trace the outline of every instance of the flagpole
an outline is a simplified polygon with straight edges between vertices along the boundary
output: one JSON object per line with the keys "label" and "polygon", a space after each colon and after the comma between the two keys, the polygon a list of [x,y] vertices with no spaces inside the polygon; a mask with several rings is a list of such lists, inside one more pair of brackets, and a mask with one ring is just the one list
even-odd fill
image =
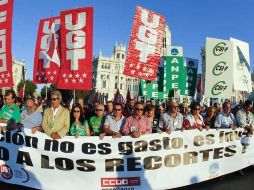
{"label": "flagpole", "polygon": [[46,101],[47,99],[47,82],[46,84]]}
{"label": "flagpole", "polygon": [[75,102],[75,90],[73,90],[73,97],[74,95],[73,100],[73,105]]}

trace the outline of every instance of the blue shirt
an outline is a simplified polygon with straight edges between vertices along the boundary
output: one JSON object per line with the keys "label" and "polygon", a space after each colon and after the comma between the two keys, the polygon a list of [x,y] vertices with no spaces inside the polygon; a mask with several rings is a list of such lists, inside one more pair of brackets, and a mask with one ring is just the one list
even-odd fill
{"label": "blue shirt", "polygon": [[228,115],[223,112],[221,112],[217,115],[214,126],[216,128],[229,128],[229,125],[236,125],[236,121],[234,115],[232,113],[228,114]]}

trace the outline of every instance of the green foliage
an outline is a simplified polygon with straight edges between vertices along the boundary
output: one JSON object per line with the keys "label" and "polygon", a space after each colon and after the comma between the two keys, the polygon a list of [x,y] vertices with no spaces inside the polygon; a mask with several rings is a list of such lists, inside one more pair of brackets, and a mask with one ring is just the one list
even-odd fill
{"label": "green foliage", "polygon": [[17,88],[18,92],[20,91],[24,84],[25,82],[26,87],[25,85],[25,97],[32,96],[33,98],[34,94],[35,90],[36,92],[37,86],[38,85],[33,84],[31,80],[27,80],[24,82],[23,80],[18,84]]}

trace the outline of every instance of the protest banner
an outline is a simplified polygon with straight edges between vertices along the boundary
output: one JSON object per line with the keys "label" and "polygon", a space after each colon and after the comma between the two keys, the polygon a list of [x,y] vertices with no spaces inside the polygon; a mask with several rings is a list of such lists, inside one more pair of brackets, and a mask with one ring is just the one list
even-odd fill
{"label": "protest banner", "polygon": [[234,90],[246,91],[247,92],[252,92],[251,72],[250,63],[249,48],[249,44],[245,42],[232,38],[229,40],[233,42],[233,86]]}
{"label": "protest banner", "polygon": [[165,19],[166,18],[162,16],[144,8],[137,6],[132,29],[132,33],[130,39],[127,58],[125,63],[124,72],[125,75],[146,80],[154,80],[156,79],[158,67],[160,59],[160,52],[162,45],[162,38],[164,34]]}
{"label": "protest banner", "polygon": [[205,82],[205,91],[204,95],[207,97],[216,98],[224,98],[231,99],[231,97],[233,89],[233,47],[232,42],[225,40],[218,39],[212,38],[207,38],[206,41],[206,61],[205,68],[206,66],[205,77],[206,75]]}
{"label": "protest banner", "polygon": [[61,66],[57,86],[60,89],[92,90],[92,59],[93,53],[92,49],[93,35],[93,8],[91,7],[86,8],[81,8],[64,11],[62,11],[60,15],[61,23]]}
{"label": "protest banner", "polygon": [[40,20],[37,37],[34,61],[33,80],[34,85],[35,84],[52,83],[56,83],[58,78],[60,66],[60,17],[50,17],[52,18],[48,18]]}
{"label": "protest banner", "polygon": [[14,85],[13,81],[12,68],[13,63],[12,62],[12,50],[11,46],[12,40],[12,24],[13,4],[13,0],[1,0],[0,3],[0,88],[5,87],[13,87]]}
{"label": "protest banner", "polygon": [[198,183],[207,180],[232,172],[242,169],[254,163],[254,156],[253,137],[247,138],[243,129],[231,130],[232,129],[201,131],[195,130],[179,131],[175,131],[169,135],[165,133],[161,134],[156,134],[144,135],[137,139],[125,136],[117,139],[108,136],[101,140],[97,137],[65,137],[57,141],[50,138],[45,134],[38,132],[32,135],[30,129],[25,129],[24,132],[1,132],[0,137],[0,180],[7,183],[11,183],[41,189],[60,189],[64,190],[75,189],[99,189],[103,190],[110,189],[119,189],[123,188],[139,190],[144,189],[168,189]]}

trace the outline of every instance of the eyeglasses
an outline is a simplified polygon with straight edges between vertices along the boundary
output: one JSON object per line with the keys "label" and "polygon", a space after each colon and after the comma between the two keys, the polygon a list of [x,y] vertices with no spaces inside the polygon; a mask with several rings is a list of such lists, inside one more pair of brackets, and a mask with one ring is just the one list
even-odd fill
{"label": "eyeglasses", "polygon": [[81,111],[79,110],[73,110],[74,114],[75,112],[79,113]]}
{"label": "eyeglasses", "polygon": [[114,111],[121,111],[123,109],[114,109]]}
{"label": "eyeglasses", "polygon": [[194,108],[194,110],[198,110],[197,111],[201,109],[199,108]]}
{"label": "eyeglasses", "polygon": [[94,111],[104,111],[101,109],[97,109]]}
{"label": "eyeglasses", "polygon": [[55,101],[60,99],[59,98],[51,98],[51,101]]}
{"label": "eyeglasses", "polygon": [[137,108],[134,110],[139,111],[143,111],[143,109],[141,108]]}

